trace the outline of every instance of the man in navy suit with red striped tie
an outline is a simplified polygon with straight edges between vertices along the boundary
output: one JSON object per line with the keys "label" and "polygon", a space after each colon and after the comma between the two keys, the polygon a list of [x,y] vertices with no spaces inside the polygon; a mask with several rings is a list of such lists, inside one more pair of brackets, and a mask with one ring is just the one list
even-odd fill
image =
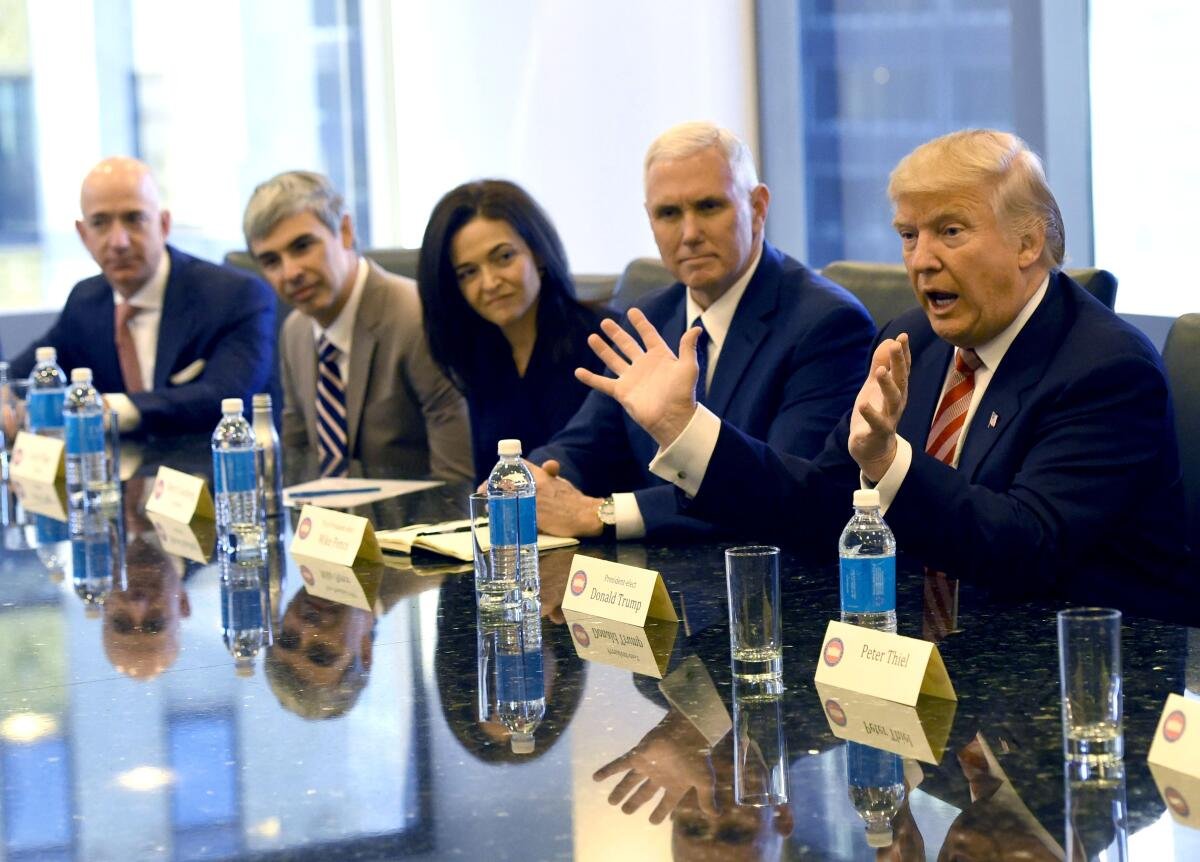
{"label": "man in navy suit with red striped tie", "polygon": [[677,356],[641,315],[631,314],[645,348],[608,321],[602,325],[613,346],[592,335],[593,346],[616,377],[576,372],[589,385],[616,398],[660,446],[650,469],[673,482],[688,499],[686,512],[761,536],[833,549],[856,487],[877,487],[899,546],[931,569],[1008,588],[1110,603],[1144,590],[1169,594],[1183,584],[1186,548],[1172,525],[1182,505],[1182,483],[1168,386],[1158,354],[1144,337],[1063,274],[1063,220],[1036,155],[1012,134],[974,129],[927,142],[905,157],[890,176],[889,191],[909,278],[921,308],[898,318],[882,333],[854,406],[829,436],[823,451],[810,461],[778,453],[696,405],[695,328],[683,334]]}

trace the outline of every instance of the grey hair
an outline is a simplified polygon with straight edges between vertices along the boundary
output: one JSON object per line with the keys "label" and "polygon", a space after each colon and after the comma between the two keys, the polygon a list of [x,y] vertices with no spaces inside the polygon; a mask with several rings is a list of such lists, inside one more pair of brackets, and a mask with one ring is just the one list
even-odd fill
{"label": "grey hair", "polygon": [[894,206],[902,196],[974,189],[989,191],[997,220],[1011,235],[1019,237],[1039,233],[1045,237],[1041,260],[1051,271],[1061,267],[1065,253],[1065,227],[1059,207],[1048,185],[1041,160],[1020,137],[1006,132],[981,129],[971,129],[954,132],[922,144],[902,159],[890,175],[888,195]]}
{"label": "grey hair", "polygon": [[736,188],[747,195],[760,183],[752,154],[746,144],[731,131],[706,121],[693,121],[679,124],[666,130],[651,143],[644,160],[644,176],[648,175],[650,168],[656,161],[684,159],[711,147],[716,147],[724,157],[733,175]]}
{"label": "grey hair", "polygon": [[303,212],[310,212],[334,234],[338,234],[346,208],[344,200],[326,177],[314,172],[296,170],[281,173],[258,185],[251,196],[244,214],[243,229],[248,249],[253,241],[266,237],[280,221]]}

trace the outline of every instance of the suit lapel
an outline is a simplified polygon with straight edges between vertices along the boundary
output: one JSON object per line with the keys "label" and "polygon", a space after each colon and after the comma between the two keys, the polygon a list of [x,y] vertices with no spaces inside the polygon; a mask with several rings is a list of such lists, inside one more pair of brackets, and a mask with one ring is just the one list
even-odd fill
{"label": "suit lapel", "polygon": [[777,308],[781,265],[777,252],[764,242],[759,263],[737,307],[720,353],[710,389],[705,399],[706,406],[720,417],[724,415],[761,342],[766,338],[770,330],[768,320]]}
{"label": "suit lapel", "polygon": [[363,293],[354,323],[352,344],[348,369],[348,378],[345,383],[347,422],[347,435],[348,447],[352,458],[357,448],[356,444],[370,371],[378,341],[374,323],[382,317],[375,301],[377,294],[373,269],[363,284]]}
{"label": "suit lapel", "polygon": [[1051,278],[1044,300],[1011,344],[981,399],[968,429],[957,468],[970,479],[974,478],[991,449],[1019,415],[1024,394],[1042,378],[1045,368],[1061,340],[1061,332],[1064,315],[1064,288],[1059,282],[1060,275]]}
{"label": "suit lapel", "polygon": [[172,370],[186,340],[187,332],[187,322],[192,319],[191,302],[185,282],[186,277],[185,262],[168,247],[170,258],[170,271],[164,294],[158,334],[153,382],[153,389],[165,389]]}

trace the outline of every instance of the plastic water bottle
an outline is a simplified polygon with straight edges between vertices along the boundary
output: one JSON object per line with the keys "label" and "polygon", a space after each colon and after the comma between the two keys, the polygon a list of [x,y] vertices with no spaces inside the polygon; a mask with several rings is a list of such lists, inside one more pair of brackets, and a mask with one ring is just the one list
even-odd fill
{"label": "plastic water bottle", "polygon": [[250,424],[243,415],[243,402],[241,398],[226,398],[221,402],[222,418],[212,435],[213,470],[218,530],[223,551],[240,562],[265,558],[266,549],[259,462],[259,452]]}
{"label": "plastic water bottle", "polygon": [[62,407],[66,446],[66,486],[72,505],[114,503],[118,497],[116,478],[109,469],[110,463],[106,453],[103,400],[93,385],[91,368],[74,368],[71,373],[71,384],[64,397]]}
{"label": "plastic water bottle", "polygon": [[498,444],[499,460],[486,481],[488,493],[503,499],[490,503],[490,540],[493,565],[499,579],[508,580],[509,573],[519,584],[524,596],[535,596],[539,594],[540,582],[538,563],[535,484],[531,473],[523,461],[521,441],[516,439],[503,439]]}
{"label": "plastic water bottle", "polygon": [[235,671],[240,676],[252,676],[255,659],[265,645],[270,644],[269,629],[266,623],[269,600],[266,596],[267,573],[265,564],[249,565],[235,563],[223,554],[220,559],[221,580],[220,589],[222,629],[225,646],[235,661]]}
{"label": "plastic water bottle", "polygon": [[853,499],[854,513],[839,539],[841,612],[842,622],[890,632],[896,632],[896,580],[895,563],[896,545],[894,535],[882,518],[878,490],[855,490]]}
{"label": "plastic water bottle", "polygon": [[36,363],[29,377],[26,405],[26,419],[28,430],[34,433],[62,439],[64,431],[64,395],[67,379],[62,369],[58,366],[56,348],[47,346],[36,348],[35,355]]}
{"label": "plastic water bottle", "polygon": [[847,775],[849,796],[856,811],[865,822],[867,844],[874,849],[891,846],[893,839],[893,821],[906,796],[902,759],[899,755],[847,740]]}
{"label": "plastic water bottle", "polygon": [[497,714],[500,720],[511,733],[510,745],[513,754],[531,754],[535,749],[534,732],[544,718],[546,709],[544,684],[540,610],[540,602],[535,598],[527,598],[522,603],[521,618],[514,624],[503,625],[499,628],[496,660],[497,674]]}
{"label": "plastic water bottle", "polygon": [[72,580],[74,592],[82,600],[87,616],[95,616],[114,588],[124,588],[124,535],[120,517],[107,516],[100,509],[81,509],[70,520],[70,540],[72,552]]}
{"label": "plastic water bottle", "polygon": [[257,393],[252,398],[252,425],[256,443],[262,452],[262,477],[264,514],[269,518],[279,515],[281,511],[282,493],[282,460],[280,439],[274,423],[271,394],[267,393]]}

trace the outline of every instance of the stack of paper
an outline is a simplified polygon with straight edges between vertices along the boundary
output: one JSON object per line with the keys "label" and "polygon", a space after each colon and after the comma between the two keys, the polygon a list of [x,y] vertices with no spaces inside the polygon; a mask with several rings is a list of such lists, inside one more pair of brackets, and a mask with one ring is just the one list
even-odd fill
{"label": "stack of paper", "polygon": [[[398,529],[377,531],[376,536],[381,548],[388,552],[410,554],[416,549],[424,550],[467,562],[473,562],[473,555],[470,518],[434,524],[420,524]],[[577,545],[578,539],[538,535],[538,551],[549,550]],[[490,547],[485,541],[483,551]]]}

